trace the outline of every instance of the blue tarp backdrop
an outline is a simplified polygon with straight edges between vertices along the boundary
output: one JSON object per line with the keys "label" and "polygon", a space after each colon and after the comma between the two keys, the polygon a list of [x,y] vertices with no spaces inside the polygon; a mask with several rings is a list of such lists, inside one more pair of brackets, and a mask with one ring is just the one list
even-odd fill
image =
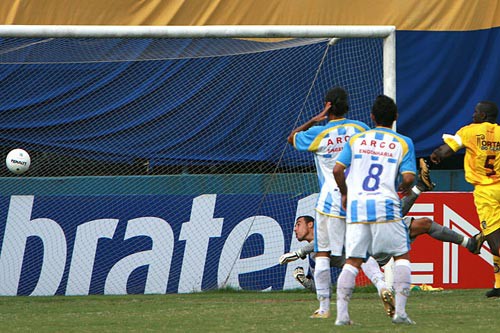
{"label": "blue tarp backdrop", "polygon": [[453,134],[461,127],[471,122],[475,104],[482,100],[491,100],[500,105],[500,57],[490,55],[500,52],[500,28],[486,30],[463,32],[419,32],[397,31],[397,101],[400,112],[398,130],[414,139],[417,156],[428,156],[442,141],[441,137],[443,133]]}
{"label": "blue tarp backdrop", "polygon": [[[208,58],[201,62],[198,73],[184,73],[182,63],[164,62],[125,62],[111,67],[106,63],[82,63],[75,67],[74,77],[67,74],[65,64],[53,65],[49,74],[43,64],[0,64],[0,81],[2,85],[2,96],[0,106],[0,139],[7,145],[22,142],[27,148],[55,152],[61,149],[80,157],[97,157],[116,162],[132,161],[137,158],[149,158],[153,164],[169,164],[254,161],[275,162],[279,159],[287,137],[296,119],[287,117],[286,110],[297,107],[304,98],[315,71],[298,59],[312,55],[307,47],[301,49],[302,54],[285,63],[271,61],[261,69],[266,80],[242,81],[225,88],[223,97],[215,91],[220,88],[211,84],[221,73],[228,74],[249,70],[241,60],[221,57]],[[500,28],[486,30],[463,32],[439,32],[397,31],[397,101],[400,112],[397,129],[414,140],[417,157],[429,155],[441,142],[442,133],[452,133],[471,121],[475,101],[486,99],[500,102],[500,58],[490,56],[500,52]],[[286,94],[278,84],[272,66],[294,66],[293,76],[300,72],[303,78],[290,77],[288,81],[297,88]],[[184,88],[184,80],[196,81],[189,91],[183,91],[182,97],[174,95],[154,104],[146,103],[151,96],[161,95],[167,84]],[[271,104],[261,105],[257,98],[246,100],[244,106],[237,103],[250,91],[255,95],[272,93],[278,95]],[[284,161],[306,161],[312,163],[303,153],[291,158],[285,157]],[[24,70],[34,72],[29,81],[18,81]],[[142,45],[131,51],[141,55],[148,45]],[[37,91],[19,98],[17,91]],[[234,110],[231,121],[227,123],[227,110]],[[118,40],[110,49],[121,49]],[[2,60],[8,61],[8,53],[0,56]],[[273,57],[280,56],[278,52],[268,54]],[[286,154],[298,154],[292,150],[287,150]],[[225,121],[224,126],[212,126]],[[373,96],[378,93],[374,87]],[[128,149],[115,149],[119,146]],[[185,110],[191,110],[188,116]]]}

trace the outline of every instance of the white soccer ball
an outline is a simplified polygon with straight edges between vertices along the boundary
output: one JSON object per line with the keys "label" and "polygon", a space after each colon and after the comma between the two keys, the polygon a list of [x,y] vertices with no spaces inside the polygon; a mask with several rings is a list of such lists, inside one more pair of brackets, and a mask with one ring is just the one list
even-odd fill
{"label": "white soccer ball", "polygon": [[6,165],[8,169],[12,172],[16,174],[21,174],[25,172],[29,169],[31,163],[31,159],[29,155],[25,150],[21,149],[13,149],[7,154],[6,159]]}

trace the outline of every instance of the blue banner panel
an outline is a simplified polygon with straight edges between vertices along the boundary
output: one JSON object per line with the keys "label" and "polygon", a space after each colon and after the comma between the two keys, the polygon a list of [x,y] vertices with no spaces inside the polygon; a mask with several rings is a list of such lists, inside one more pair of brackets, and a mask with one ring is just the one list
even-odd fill
{"label": "blue banner panel", "polygon": [[315,195],[300,198],[287,195],[268,195],[264,203],[262,195],[225,195],[207,194],[198,196],[182,195],[40,196],[0,196],[1,220],[0,295],[70,295],[148,293],[182,293],[228,287],[252,290],[277,290],[301,287],[291,277],[291,270],[298,265],[308,268],[310,263],[302,261],[284,266],[278,265],[278,258],[283,253],[301,246],[292,234],[295,217],[305,211],[313,211]]}

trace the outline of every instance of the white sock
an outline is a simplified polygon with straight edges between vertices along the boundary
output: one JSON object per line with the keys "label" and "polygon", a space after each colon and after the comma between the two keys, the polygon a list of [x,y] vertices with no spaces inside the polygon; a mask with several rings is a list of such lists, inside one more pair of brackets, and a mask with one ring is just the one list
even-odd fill
{"label": "white sock", "polygon": [[387,288],[386,282],[385,281],[385,277],[380,268],[377,262],[373,257],[369,257],[367,261],[361,265],[361,267],[363,271],[368,278],[376,287],[378,291],[379,296],[380,294],[382,289]]}
{"label": "white sock", "polygon": [[320,303],[319,311],[324,312],[329,311],[330,307],[331,287],[330,265],[330,261],[329,257],[316,257],[316,263],[314,275],[314,279],[315,281],[317,298]]}
{"label": "white sock", "polygon": [[395,297],[395,311],[398,316],[407,317],[406,310],[405,311],[407,300],[410,294],[411,280],[411,272],[410,261],[405,259],[400,259],[395,261],[394,268],[394,289],[396,294]]}
{"label": "white sock", "polygon": [[338,278],[337,283],[337,321],[349,321],[350,319],[348,311],[348,304],[352,295],[355,285],[355,280],[358,273],[358,269],[351,265],[345,264]]}

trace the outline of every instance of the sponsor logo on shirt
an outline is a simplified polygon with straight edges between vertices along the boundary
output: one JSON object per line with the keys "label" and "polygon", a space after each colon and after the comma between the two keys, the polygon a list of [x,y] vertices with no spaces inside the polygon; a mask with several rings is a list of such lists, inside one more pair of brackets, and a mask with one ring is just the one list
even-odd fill
{"label": "sponsor logo on shirt", "polygon": [[478,134],[480,135],[476,135],[477,146],[478,146],[480,150],[500,151],[500,142],[498,141],[489,141],[485,139],[485,135],[483,134]]}
{"label": "sponsor logo on shirt", "polygon": [[[390,142],[375,140],[369,140],[363,139],[360,143],[359,153],[366,154],[382,156],[389,157],[394,157],[394,152],[385,150],[387,149],[394,150],[397,146],[395,142]],[[376,150],[378,149],[384,149],[382,150]]]}

